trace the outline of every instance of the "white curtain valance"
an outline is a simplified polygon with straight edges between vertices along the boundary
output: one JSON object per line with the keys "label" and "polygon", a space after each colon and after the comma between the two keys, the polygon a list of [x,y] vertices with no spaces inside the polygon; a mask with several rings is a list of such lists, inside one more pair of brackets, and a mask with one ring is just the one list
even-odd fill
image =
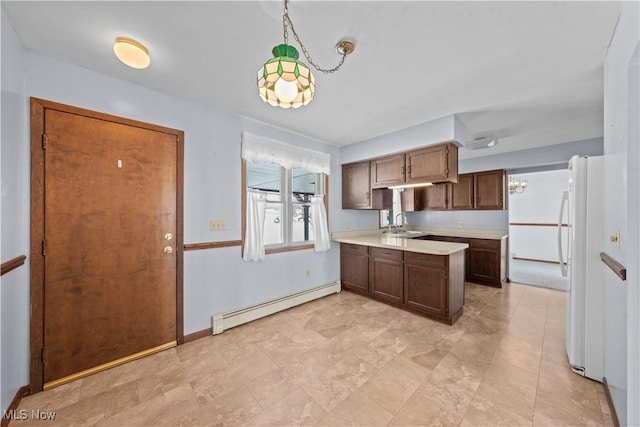
{"label": "white curtain valance", "polygon": [[330,155],[326,153],[288,144],[264,137],[245,132],[242,132],[242,158],[248,161],[255,161],[271,163],[290,169],[297,168],[316,173],[323,173],[328,175],[330,172]]}

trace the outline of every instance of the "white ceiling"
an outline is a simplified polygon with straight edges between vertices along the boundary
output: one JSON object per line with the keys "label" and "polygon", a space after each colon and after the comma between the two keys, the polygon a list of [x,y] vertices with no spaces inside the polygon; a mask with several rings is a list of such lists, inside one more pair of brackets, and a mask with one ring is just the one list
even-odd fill
{"label": "white ceiling", "polygon": [[[445,1],[316,1],[290,0],[290,17],[314,61],[324,68],[332,68],[340,58],[333,45],[345,36],[357,42],[355,51],[336,74],[316,73],[317,93],[312,103],[297,110],[275,108],[261,101],[256,90],[256,72],[268,57],[273,46],[282,43],[282,1],[263,1],[64,2],[2,1],[2,6],[26,48],[174,95],[193,99],[338,146],[347,145],[456,113],[467,127],[468,136],[495,135],[500,139],[496,147],[484,150],[461,150],[461,158],[466,158],[603,136],[603,100],[602,59],[614,28],[620,6],[618,2],[548,1],[521,2]],[[128,36],[148,46],[153,61],[147,70],[132,70],[117,61],[111,48],[116,36]]]}

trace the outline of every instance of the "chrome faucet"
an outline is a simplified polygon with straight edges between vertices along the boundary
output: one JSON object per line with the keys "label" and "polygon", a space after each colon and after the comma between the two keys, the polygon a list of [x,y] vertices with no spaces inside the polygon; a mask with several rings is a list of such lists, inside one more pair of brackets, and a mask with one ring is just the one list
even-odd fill
{"label": "chrome faucet", "polygon": [[402,220],[402,228],[404,225],[404,219],[402,211],[401,213],[400,213],[396,215],[394,220],[394,224],[396,228],[397,231],[398,229],[397,221],[399,215],[400,216]]}

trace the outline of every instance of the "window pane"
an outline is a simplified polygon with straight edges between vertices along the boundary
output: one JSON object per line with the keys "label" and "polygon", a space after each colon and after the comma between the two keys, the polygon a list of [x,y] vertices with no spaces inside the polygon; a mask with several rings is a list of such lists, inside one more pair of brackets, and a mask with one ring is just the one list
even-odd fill
{"label": "window pane", "polygon": [[247,162],[247,186],[267,193],[267,198],[264,229],[264,245],[283,244],[283,211],[281,189],[281,178],[282,168],[277,165],[269,163],[255,162]]}
{"label": "window pane", "polygon": [[310,215],[310,197],[317,194],[319,174],[314,173],[300,169],[293,169],[291,170],[292,178],[292,243],[309,242],[314,241],[312,222]]}
{"label": "window pane", "polygon": [[292,171],[292,193],[300,193],[313,195],[316,194],[316,183],[318,178],[318,174],[294,168]]}
{"label": "window pane", "polygon": [[246,178],[248,187],[264,192],[267,196],[263,239],[265,246],[281,246],[298,245],[314,241],[312,220],[310,216],[310,203],[312,195],[324,193],[324,185],[325,175],[315,173],[300,169],[286,169],[277,165],[268,163],[248,161],[246,165]]}
{"label": "window pane", "polygon": [[264,235],[264,243],[265,245],[283,244],[283,214],[282,203],[267,201],[265,214]]}
{"label": "window pane", "polygon": [[292,210],[293,214],[292,223],[292,242],[311,242],[314,240],[312,224],[312,221],[310,217],[310,212],[309,203],[293,203]]}
{"label": "window pane", "polygon": [[269,192],[281,193],[281,167],[275,164],[249,161],[251,162],[247,162],[247,187]]}

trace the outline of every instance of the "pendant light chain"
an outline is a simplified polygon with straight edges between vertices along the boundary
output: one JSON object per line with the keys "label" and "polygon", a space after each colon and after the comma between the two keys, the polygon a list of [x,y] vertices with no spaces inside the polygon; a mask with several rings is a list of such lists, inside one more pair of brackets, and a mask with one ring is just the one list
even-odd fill
{"label": "pendant light chain", "polygon": [[328,69],[324,69],[315,64],[311,57],[306,48],[301,41],[297,33],[289,16],[288,11],[288,0],[284,0],[283,26],[284,40],[285,45],[289,44],[288,43],[288,31],[287,27],[290,27],[294,37],[297,42],[300,46],[303,53],[308,62],[317,70],[321,72],[326,74],[335,72],[342,66],[344,62],[346,57],[350,52],[346,50],[342,51],[342,56],[338,64],[334,68]]}

